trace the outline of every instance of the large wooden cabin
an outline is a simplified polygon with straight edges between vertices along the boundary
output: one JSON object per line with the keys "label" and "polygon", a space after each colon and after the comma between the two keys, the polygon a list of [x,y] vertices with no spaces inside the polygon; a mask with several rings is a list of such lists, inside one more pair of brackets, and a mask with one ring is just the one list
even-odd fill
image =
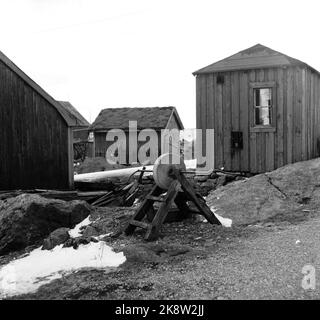
{"label": "large wooden cabin", "polygon": [[216,170],[222,166],[225,170],[258,173],[270,171],[286,164],[318,157],[320,149],[320,76],[318,71],[303,62],[259,44],[194,72],[196,79],[196,106],[197,128],[204,129],[211,128],[215,129],[214,156]]}

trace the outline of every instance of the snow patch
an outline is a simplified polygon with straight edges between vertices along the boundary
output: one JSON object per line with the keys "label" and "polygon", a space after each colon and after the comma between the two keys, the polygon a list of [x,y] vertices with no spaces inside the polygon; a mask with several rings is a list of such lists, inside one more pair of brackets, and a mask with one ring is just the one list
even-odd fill
{"label": "snow patch", "polygon": [[225,218],[221,216],[216,213],[215,214],[215,209],[214,207],[210,207],[210,209],[214,214],[216,217],[220,222],[222,226],[227,227],[231,227],[232,225],[232,219],[226,218]]}
{"label": "snow patch", "polygon": [[90,220],[88,215],[88,217],[78,224],[72,229],[69,232],[70,237],[73,238],[80,237],[81,235],[81,233],[80,232],[82,227],[90,225],[93,221]]}
{"label": "snow patch", "polygon": [[105,237],[107,237],[111,235],[113,233],[109,232],[111,233],[103,234],[102,234],[98,236],[94,236],[93,238],[97,240],[100,240],[104,238]]}
{"label": "snow patch", "polygon": [[116,267],[125,262],[126,259],[123,252],[116,253],[104,242],[90,243],[86,245],[80,245],[77,250],[71,248],[63,248],[63,245],[60,245],[51,250],[42,250],[38,248],[34,250],[28,255],[12,261],[0,269],[0,298],[3,298],[26,293],[35,292],[40,286],[80,269],[85,268],[92,268],[108,270],[108,267]]}
{"label": "snow patch", "polygon": [[232,220],[228,218],[223,218],[225,217],[219,216],[219,215],[215,213],[215,215],[220,222],[224,227],[231,227],[232,225]]}
{"label": "snow patch", "polygon": [[196,169],[197,167],[197,159],[192,159],[188,160],[184,160],[184,162],[186,166],[187,169]]}

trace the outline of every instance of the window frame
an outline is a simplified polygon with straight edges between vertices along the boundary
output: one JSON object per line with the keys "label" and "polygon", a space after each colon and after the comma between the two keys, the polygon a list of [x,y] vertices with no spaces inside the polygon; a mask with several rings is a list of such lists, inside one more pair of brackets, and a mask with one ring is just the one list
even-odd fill
{"label": "window frame", "polygon": [[[251,82],[250,85],[250,96],[249,103],[251,118],[250,132],[275,132],[276,130],[276,103],[275,105],[276,98],[275,100],[276,94],[276,82],[274,81],[271,81],[267,82]],[[255,99],[254,92],[255,94],[255,89],[264,89],[266,88],[270,88],[271,90],[271,118],[270,120],[271,124],[269,125],[256,125],[255,122]]]}

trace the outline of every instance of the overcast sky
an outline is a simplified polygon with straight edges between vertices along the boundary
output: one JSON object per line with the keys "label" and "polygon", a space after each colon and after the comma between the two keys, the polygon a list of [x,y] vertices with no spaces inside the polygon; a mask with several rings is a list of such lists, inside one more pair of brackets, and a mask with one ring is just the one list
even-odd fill
{"label": "overcast sky", "polygon": [[320,4],[319,0],[290,1],[286,0],[223,0],[217,1],[196,0],[192,1],[166,0],[157,1],[146,0],[0,0],[0,50],[6,55],[55,99],[70,101],[91,123],[102,108],[113,107],[125,107],[176,106],[185,126],[189,128],[195,127],[195,79],[191,72],[253,45],[260,43],[301,60],[320,70],[319,14]]}

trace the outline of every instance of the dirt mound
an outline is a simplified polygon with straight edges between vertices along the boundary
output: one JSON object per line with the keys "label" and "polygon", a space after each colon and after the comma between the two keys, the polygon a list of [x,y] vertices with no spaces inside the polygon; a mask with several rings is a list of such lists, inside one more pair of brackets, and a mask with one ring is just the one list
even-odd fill
{"label": "dirt mound", "polygon": [[271,172],[257,175],[248,179],[237,181],[222,187],[210,193],[207,198],[207,203],[218,214],[232,219],[234,224],[247,224],[262,220],[287,212],[291,212],[299,208],[304,204],[319,204],[320,198],[320,158],[288,165]]}
{"label": "dirt mound", "polygon": [[86,218],[91,212],[91,208],[86,202],[77,200],[68,202],[60,200],[51,199],[47,199],[35,194],[23,194],[16,197],[7,199],[6,201],[0,201],[0,255],[13,251],[19,250],[34,244],[43,239],[53,231],[61,227],[71,228]]}

